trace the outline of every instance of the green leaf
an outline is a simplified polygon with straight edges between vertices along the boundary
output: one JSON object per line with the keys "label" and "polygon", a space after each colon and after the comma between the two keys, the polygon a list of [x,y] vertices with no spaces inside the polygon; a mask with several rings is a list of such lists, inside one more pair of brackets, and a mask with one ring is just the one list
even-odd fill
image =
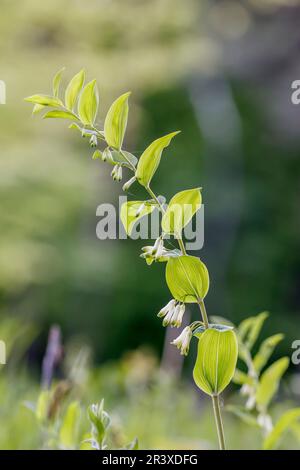
{"label": "green leaf", "polygon": [[38,421],[42,422],[46,420],[48,416],[48,412],[50,396],[50,392],[47,390],[43,390],[39,395],[36,408],[36,416],[38,420]]}
{"label": "green leaf", "polygon": [[232,405],[226,405],[226,410],[232,413],[239,418],[245,423],[248,425],[254,426],[255,427],[259,427],[259,425],[256,418],[244,408],[240,406]]}
{"label": "green leaf", "polygon": [[59,94],[60,85],[62,77],[62,75],[65,69],[65,67],[64,67],[58,71],[55,75],[53,79],[53,96],[57,98]]}
{"label": "green leaf", "polygon": [[78,121],[78,118],[73,113],[65,111],[59,110],[54,110],[47,112],[43,117],[43,119],[50,118],[58,118],[65,119],[74,120]]}
{"label": "green leaf", "polygon": [[126,129],[129,109],[128,104],[128,99],[131,93],[127,92],[115,100],[111,106],[109,110],[105,119],[104,127],[104,131],[105,137],[107,144],[113,148],[117,149],[121,149]]}
{"label": "green leaf", "polygon": [[64,416],[62,424],[59,433],[59,437],[61,445],[65,448],[73,448],[77,445],[77,440],[78,428],[80,416],[80,406],[78,401],[73,401],[68,407]]}
{"label": "green leaf", "polygon": [[244,344],[247,349],[251,350],[255,343],[259,335],[263,325],[269,314],[268,312],[263,312],[258,315],[254,317],[250,317],[241,322],[238,328],[238,334],[239,338]]}
{"label": "green leaf", "polygon": [[236,384],[240,385],[244,385],[246,384],[252,386],[254,385],[254,379],[250,376],[243,372],[237,369],[236,370],[233,378],[233,382]]}
{"label": "green leaf", "polygon": [[201,205],[201,195],[200,188],[194,188],[196,189],[185,190],[178,193],[172,198],[164,215],[162,219],[162,229],[165,233],[174,234],[180,234],[185,226],[189,223],[196,211],[200,209]]}
{"label": "green leaf", "polygon": [[283,334],[276,334],[264,340],[260,346],[259,350],[255,356],[253,361],[254,367],[257,373],[259,374],[260,372],[267,363],[274,350],[274,349],[277,345],[277,344],[283,340],[284,336]]}
{"label": "green leaf", "polygon": [[102,152],[98,149],[93,153],[92,158],[93,160],[100,159],[102,159]]}
{"label": "green leaf", "polygon": [[191,303],[196,303],[205,297],[209,288],[209,276],[207,268],[199,258],[185,255],[180,257],[172,258],[168,261],[166,268],[166,282],[174,298],[180,302]]}
{"label": "green leaf", "polygon": [[81,91],[84,84],[85,78],[85,72],[86,71],[82,70],[74,76],[69,83],[66,89],[65,94],[65,105],[67,109],[72,110],[74,109],[75,104],[80,92]]}
{"label": "green leaf", "polygon": [[147,187],[150,183],[155,172],[159,165],[161,157],[162,152],[170,143],[173,137],[181,131],[177,131],[164,136],[156,140],[150,144],[140,157],[136,172],[137,179],[142,186]]}
{"label": "green leaf", "polygon": [[232,330],[217,331],[219,330],[208,328],[199,337],[197,357],[193,372],[194,381],[201,390],[210,395],[218,395],[227,387],[233,377],[237,361],[238,351],[238,344],[235,332]]}
{"label": "green leaf", "polygon": [[35,104],[33,108],[32,114],[34,115],[39,113],[46,108],[45,107],[44,105],[36,104]]}
{"label": "green leaf", "polygon": [[277,448],[281,440],[286,432],[290,430],[293,426],[295,424],[299,421],[300,417],[300,408],[297,408],[286,411],[280,418],[275,425],[272,431],[268,435],[264,441],[263,448],[265,450],[271,450]]}
{"label": "green leaf", "polygon": [[138,160],[134,155],[129,152],[125,151],[122,151],[122,153],[118,151],[112,151],[111,154],[112,158],[110,162],[108,163],[117,164],[130,168],[132,167],[130,166],[135,166]]}
{"label": "green leaf", "polygon": [[275,362],[262,374],[256,393],[256,402],[260,409],[262,410],[266,410],[270,402],[277,391],[282,377],[289,365],[289,357],[283,357]]}
{"label": "green leaf", "polygon": [[81,94],[79,99],[78,110],[79,116],[84,125],[93,125],[97,114],[99,101],[99,97],[97,87],[96,80],[93,80],[86,85]]}
{"label": "green leaf", "polygon": [[133,228],[136,223],[143,217],[153,212],[153,210],[158,206],[154,203],[147,201],[129,201],[122,204],[120,213],[120,217],[127,234],[130,236]]}
{"label": "green leaf", "polygon": [[45,106],[59,107],[64,105],[60,99],[51,96],[45,95],[33,95],[24,99],[25,101]]}

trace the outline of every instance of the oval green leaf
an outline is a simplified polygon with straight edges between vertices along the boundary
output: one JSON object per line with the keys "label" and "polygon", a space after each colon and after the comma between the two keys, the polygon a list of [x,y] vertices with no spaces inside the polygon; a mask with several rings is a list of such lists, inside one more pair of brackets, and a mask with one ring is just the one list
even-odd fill
{"label": "oval green leaf", "polygon": [[185,255],[175,258],[171,258],[168,262],[166,268],[166,282],[174,298],[180,302],[191,303],[196,303],[205,297],[209,288],[209,276],[208,271],[204,263],[199,258]]}
{"label": "oval green leaf", "polygon": [[201,195],[200,188],[194,188],[196,189],[185,190],[178,193],[172,198],[164,215],[162,219],[162,229],[165,233],[174,234],[180,234],[185,226],[189,223],[195,213],[200,209],[201,205]]}
{"label": "oval green leaf", "polygon": [[111,106],[109,110],[105,119],[104,128],[104,132],[106,141],[109,146],[118,150],[121,149],[126,129],[129,109],[128,104],[128,99],[130,95],[130,92],[127,92],[115,100]]}
{"label": "oval green leaf", "polygon": [[78,108],[78,113],[81,120],[84,125],[88,125],[92,126],[94,123],[97,114],[99,101],[99,97],[97,87],[96,80],[93,80],[86,85],[81,94],[79,99]]}
{"label": "oval green leaf", "polygon": [[212,395],[218,395],[228,386],[234,374],[236,366],[238,354],[238,343],[236,335],[233,330],[226,330],[222,331],[208,328],[202,333],[199,339],[197,357],[193,372],[194,381],[199,388],[207,394]]}
{"label": "oval green leaf", "polygon": [[160,162],[162,152],[170,143],[173,137],[181,131],[177,131],[164,136],[156,140],[150,144],[140,157],[136,173],[136,177],[140,184],[145,187],[149,186],[153,176]]}
{"label": "oval green leaf", "polygon": [[72,111],[74,108],[75,104],[80,92],[81,91],[84,84],[85,78],[85,72],[86,71],[82,70],[76,74],[71,80],[68,85],[65,92],[65,104],[66,108]]}

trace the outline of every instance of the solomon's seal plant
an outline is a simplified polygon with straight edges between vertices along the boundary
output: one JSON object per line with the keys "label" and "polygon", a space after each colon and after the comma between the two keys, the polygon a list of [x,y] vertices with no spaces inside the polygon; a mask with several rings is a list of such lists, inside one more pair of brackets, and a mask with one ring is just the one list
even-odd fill
{"label": "solomon's seal plant", "polygon": [[[123,204],[120,215],[123,224],[129,236],[135,224],[142,218],[157,210],[162,213],[160,235],[152,246],[144,246],[141,255],[149,266],[154,262],[165,263],[166,282],[173,298],[160,311],[157,316],[162,319],[162,326],[181,327],[186,305],[192,303],[199,305],[200,319],[185,327],[173,343],[184,356],[188,354],[191,340],[194,336],[198,342],[198,352],[193,374],[196,384],[202,391],[211,396],[218,434],[220,448],[225,450],[225,441],[220,408],[220,395],[230,382],[234,374],[238,353],[238,343],[235,331],[231,326],[209,323],[204,301],[209,289],[209,273],[204,263],[197,257],[188,255],[182,236],[183,230],[200,208],[202,203],[201,188],[186,189],[175,194],[167,205],[164,197],[155,193],[152,188],[152,180],[159,166],[164,150],[180,131],[172,132],[155,140],[144,151],[139,158],[122,148],[127,125],[129,93],[125,93],[114,101],[106,115],[103,129],[99,129],[96,121],[99,103],[98,89],[95,79],[85,84],[85,72],[81,71],[73,77],[66,89],[63,98],[60,92],[62,69],[53,78],[53,89],[51,95],[32,95],[25,100],[34,104],[33,114],[45,111],[44,118],[66,119],[71,121],[70,127],[79,131],[82,136],[89,139],[90,146],[94,148],[93,159],[98,159],[112,165],[112,179],[119,182],[123,179],[124,168],[132,173],[132,177],[123,184],[123,190],[127,191],[134,184],[140,184],[148,195],[146,200],[130,201]],[[168,249],[165,245],[165,240],[171,236],[178,242],[178,249]],[[99,412],[91,409],[90,416],[95,427],[94,418]]]}

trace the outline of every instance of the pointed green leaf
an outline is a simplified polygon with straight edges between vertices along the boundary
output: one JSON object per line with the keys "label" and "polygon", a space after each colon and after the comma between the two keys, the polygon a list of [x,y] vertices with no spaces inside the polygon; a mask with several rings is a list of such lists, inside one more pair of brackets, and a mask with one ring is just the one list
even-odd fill
{"label": "pointed green leaf", "polygon": [[109,110],[105,119],[104,128],[104,132],[106,141],[109,146],[118,150],[121,149],[126,129],[129,109],[128,104],[128,99],[130,95],[130,92],[127,92],[114,101]]}
{"label": "pointed green leaf", "polygon": [[78,401],[73,401],[68,407],[65,414],[60,430],[59,434],[60,444],[65,448],[71,449],[75,447],[77,443],[78,433],[78,429],[81,410],[80,412],[80,406]]}
{"label": "pointed green leaf", "polygon": [[200,188],[194,188],[196,189],[185,190],[178,193],[172,198],[164,215],[162,219],[162,229],[165,233],[174,234],[180,234],[185,226],[189,223],[196,211],[200,209],[201,205],[201,195]]}
{"label": "pointed green leaf", "polygon": [[238,344],[235,332],[232,330],[217,331],[219,330],[208,328],[199,337],[197,357],[193,372],[194,381],[201,390],[210,395],[218,395],[228,386],[234,374],[237,361],[238,351]]}
{"label": "pointed green leaf", "polygon": [[120,217],[127,234],[130,235],[135,224],[143,217],[153,212],[157,205],[148,201],[129,201],[122,204],[120,213]]}
{"label": "pointed green leaf", "polygon": [[268,406],[273,397],[277,391],[282,377],[289,365],[289,357],[283,357],[275,362],[262,374],[256,393],[256,401],[258,406],[261,410],[265,410]]}
{"label": "pointed green leaf", "polygon": [[65,111],[59,110],[54,110],[47,112],[43,117],[44,119],[49,118],[56,118],[65,119],[74,120],[78,121],[78,118],[73,113]]}
{"label": "pointed green leaf", "polygon": [[93,80],[86,85],[81,94],[79,99],[78,108],[78,113],[80,118],[84,125],[93,125],[97,114],[99,101],[99,97],[97,87],[96,80]]}
{"label": "pointed green leaf", "polygon": [[174,298],[180,302],[191,303],[196,303],[205,297],[209,288],[209,275],[206,267],[200,259],[196,257],[186,255],[170,259],[167,264],[166,269],[166,282]]}
{"label": "pointed green leaf", "polygon": [[232,413],[239,418],[245,423],[248,425],[254,426],[255,427],[259,427],[257,420],[249,411],[244,408],[240,406],[230,405],[226,405],[226,410]]}
{"label": "pointed green leaf", "polygon": [[251,350],[255,343],[259,335],[263,325],[265,321],[269,315],[268,312],[263,312],[256,316],[248,318],[241,322],[238,328],[238,334],[239,338],[248,350]]}
{"label": "pointed green leaf", "polygon": [[233,378],[233,382],[236,384],[240,385],[244,385],[246,384],[252,386],[254,385],[254,378],[249,375],[237,369],[236,370]]}
{"label": "pointed green leaf", "polygon": [[34,115],[39,113],[46,108],[45,107],[44,105],[36,104],[35,104],[33,108],[32,114]]}
{"label": "pointed green leaf", "polygon": [[260,346],[259,350],[255,356],[253,361],[254,367],[257,373],[259,374],[268,361],[278,343],[282,341],[285,335],[281,334],[276,334],[264,340]]}
{"label": "pointed green leaf", "polygon": [[53,93],[54,97],[58,98],[60,86],[61,81],[63,72],[64,72],[65,68],[64,66],[63,68],[58,71],[55,75],[53,79]]}
{"label": "pointed green leaf", "polygon": [[72,111],[74,108],[75,104],[80,92],[81,91],[84,84],[85,78],[85,72],[86,71],[82,70],[74,76],[69,83],[66,89],[65,94],[65,104],[66,108]]}
{"label": "pointed green leaf", "polygon": [[282,415],[275,425],[272,431],[268,435],[264,441],[263,448],[265,450],[271,450],[277,448],[279,444],[285,433],[291,429],[295,423],[297,423],[300,419],[300,408],[296,408],[287,411]]}
{"label": "pointed green leaf", "polygon": [[60,99],[51,96],[45,95],[33,95],[24,99],[25,101],[45,106],[59,107],[64,105],[63,104]]}
{"label": "pointed green leaf", "polygon": [[136,175],[137,179],[141,185],[147,187],[150,183],[155,172],[159,165],[161,157],[162,151],[169,145],[172,138],[181,131],[177,131],[169,134],[158,139],[151,143],[143,153],[140,158],[137,168]]}

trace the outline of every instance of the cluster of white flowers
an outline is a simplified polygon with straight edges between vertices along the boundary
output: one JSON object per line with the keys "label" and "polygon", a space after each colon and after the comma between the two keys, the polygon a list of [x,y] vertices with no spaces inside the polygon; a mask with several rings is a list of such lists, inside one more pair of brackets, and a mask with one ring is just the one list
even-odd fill
{"label": "cluster of white flowers", "polygon": [[162,308],[158,314],[158,317],[163,318],[163,326],[167,326],[170,325],[171,327],[175,327],[177,328],[181,326],[183,317],[185,310],[185,304],[183,303],[178,302],[174,299],[173,299],[163,308]]}

